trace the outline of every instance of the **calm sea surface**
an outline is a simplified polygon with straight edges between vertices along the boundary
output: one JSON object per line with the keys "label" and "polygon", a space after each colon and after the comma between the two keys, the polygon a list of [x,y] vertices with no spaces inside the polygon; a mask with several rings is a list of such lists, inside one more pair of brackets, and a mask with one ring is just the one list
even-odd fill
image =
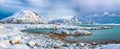
{"label": "calm sea surface", "polygon": [[[66,40],[71,41],[75,41],[88,42],[86,43],[93,42],[100,42],[98,43],[105,41],[109,42],[120,41],[120,25],[79,25],[81,26],[90,27],[94,27],[103,26],[112,27],[112,29],[102,30],[87,30],[93,33],[92,35],[88,36],[69,36],[65,38]],[[54,31],[52,30],[48,30],[34,29],[30,29],[26,31],[31,32],[41,32],[48,33]],[[73,31],[73,30],[72,29],[72,31]]]}
{"label": "calm sea surface", "polygon": [[72,36],[65,38],[68,40],[75,41],[88,42],[99,42],[99,43],[104,41],[111,42],[117,41],[120,40],[120,25],[81,25],[83,26],[92,27],[103,26],[112,27],[112,29],[104,30],[87,30],[93,33],[92,35],[88,36]]}

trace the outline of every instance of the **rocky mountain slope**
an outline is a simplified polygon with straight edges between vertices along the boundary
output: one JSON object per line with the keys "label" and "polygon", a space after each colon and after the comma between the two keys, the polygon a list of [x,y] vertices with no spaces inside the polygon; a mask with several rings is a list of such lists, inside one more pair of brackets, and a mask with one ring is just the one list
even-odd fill
{"label": "rocky mountain slope", "polygon": [[74,16],[70,17],[72,18],[61,18],[50,20],[49,23],[56,24],[81,24],[83,22],[81,22]]}
{"label": "rocky mountain slope", "polygon": [[26,10],[22,10],[9,17],[2,19],[1,22],[8,23],[19,23],[17,24],[22,23],[26,23],[24,24],[31,23],[46,23],[44,19],[36,13],[31,11]]}

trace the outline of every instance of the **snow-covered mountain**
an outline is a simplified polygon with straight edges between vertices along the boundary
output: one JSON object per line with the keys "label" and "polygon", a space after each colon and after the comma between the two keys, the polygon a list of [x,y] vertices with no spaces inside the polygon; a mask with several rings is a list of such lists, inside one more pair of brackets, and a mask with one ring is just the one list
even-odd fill
{"label": "snow-covered mountain", "polygon": [[31,11],[26,10],[22,10],[9,17],[2,19],[1,22],[10,23],[46,23],[44,19],[36,13]]}
{"label": "snow-covered mountain", "polygon": [[120,14],[118,13],[113,13],[115,12],[112,13],[108,12],[105,12],[101,13],[95,13],[83,16],[78,17],[82,22],[87,23],[95,22],[95,23],[108,24],[114,23],[115,24],[120,24]]}
{"label": "snow-covered mountain", "polygon": [[73,16],[69,18],[61,18],[50,20],[49,23],[54,24],[81,24],[83,22],[81,22],[74,16]]}

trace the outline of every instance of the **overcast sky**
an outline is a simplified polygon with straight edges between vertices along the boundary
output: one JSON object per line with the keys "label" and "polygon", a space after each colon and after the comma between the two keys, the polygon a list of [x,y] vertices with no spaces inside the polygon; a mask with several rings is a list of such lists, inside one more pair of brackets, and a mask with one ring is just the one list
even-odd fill
{"label": "overcast sky", "polygon": [[18,11],[19,11],[23,9],[34,11],[38,13],[40,13],[38,14],[47,18],[57,18],[63,16],[61,17],[75,15],[80,15],[78,16],[83,15],[81,16],[95,13],[100,13],[109,12],[118,13],[120,12],[119,8],[120,10],[120,0],[0,0],[0,16],[3,16],[3,14],[8,14],[9,16],[11,12],[11,14]]}

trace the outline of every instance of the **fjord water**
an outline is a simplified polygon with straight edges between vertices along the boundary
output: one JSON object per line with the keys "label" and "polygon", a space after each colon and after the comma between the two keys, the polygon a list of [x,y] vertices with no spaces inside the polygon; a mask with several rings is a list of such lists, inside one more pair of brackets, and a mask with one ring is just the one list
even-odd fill
{"label": "fjord water", "polygon": [[[116,41],[120,41],[120,25],[81,25],[79,26],[88,27],[96,27],[103,26],[112,27],[112,29],[96,30],[87,30],[93,33],[92,35],[86,36],[69,36],[65,37],[65,40],[70,41],[76,41],[85,42],[89,43],[94,42],[100,43],[104,41],[112,43]],[[49,34],[49,33],[53,31],[54,30],[48,29],[28,29],[27,32],[32,32],[32,33],[34,32],[43,33],[41,32],[45,33]],[[73,30],[68,30],[71,31],[75,31]]]}
{"label": "fjord water", "polygon": [[92,27],[103,26],[112,27],[112,29],[100,30],[87,30],[93,33],[92,35],[88,36],[74,36],[68,37],[65,39],[71,41],[69,40],[74,41],[88,42],[88,43],[92,42],[96,42],[100,43],[104,41],[108,42],[112,42],[112,43],[116,41],[120,41],[120,25],[81,25],[83,26]]}

